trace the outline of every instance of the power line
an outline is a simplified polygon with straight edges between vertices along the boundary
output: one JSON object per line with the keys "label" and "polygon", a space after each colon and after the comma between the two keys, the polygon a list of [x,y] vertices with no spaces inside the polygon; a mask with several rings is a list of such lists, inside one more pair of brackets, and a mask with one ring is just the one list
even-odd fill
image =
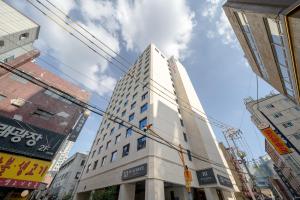
{"label": "power line", "polygon": [[[117,65],[113,62],[90,46],[77,36],[72,33],[55,20],[50,16],[48,15],[38,7],[35,5],[29,0],[27,0],[30,4],[40,11],[43,14],[54,22],[64,30],[84,44],[90,49],[105,59],[110,63],[115,66],[120,70],[125,73],[127,73],[118,65]],[[38,0],[36,1],[57,17],[61,20],[62,20],[65,25],[69,26],[78,33],[90,42],[95,46],[99,48],[102,52],[106,52],[113,60],[115,60],[124,67],[128,70],[128,67],[113,57],[100,47],[80,32],[59,16],[53,11]],[[212,117],[207,116],[204,112],[199,110],[199,109],[194,107],[188,103],[183,100],[181,101],[184,103],[190,106],[205,116],[197,116],[197,118],[201,117],[203,119],[207,122],[220,128],[227,128],[232,126],[227,125],[224,123]],[[183,98],[175,95],[170,91],[160,84],[156,82],[156,81],[150,78],[151,80],[170,93],[180,99],[184,99]],[[153,87],[166,96],[174,100],[174,99],[156,87],[152,84]],[[181,106],[185,108],[182,110],[187,110],[191,111],[190,114],[194,114],[194,111],[189,108],[190,107],[183,106]],[[177,106],[174,102],[160,95],[158,96],[160,96],[168,101],[173,104]],[[72,17],[70,17],[64,13],[63,13],[70,21]],[[158,93],[149,87],[147,85],[147,88],[158,94]],[[135,78],[134,75],[128,74],[131,77]],[[209,121],[208,118],[212,119],[214,122]],[[140,81],[138,81],[143,84],[145,83]]]}
{"label": "power line", "polygon": [[[176,145],[168,141],[161,137],[158,138],[161,140],[159,140],[148,135],[138,127],[137,126],[118,117],[106,112],[99,108],[93,105],[86,103],[67,93],[66,93],[59,89],[55,87],[48,84],[41,80],[36,78],[29,74],[20,70],[16,69],[10,65],[6,63],[2,62],[0,62],[1,63],[0,67],[16,75],[21,77],[38,86],[46,90],[48,90],[61,97],[67,100],[76,105],[86,109],[94,113],[105,117],[109,120],[113,122],[123,126],[127,128],[131,128],[134,132],[146,137],[161,144],[169,147],[177,151],[179,151],[179,150]],[[201,161],[223,168],[235,171],[235,169],[232,169],[220,163],[218,163],[207,158],[198,155],[194,153],[193,153],[192,157]],[[187,149],[184,149],[184,153],[187,154]],[[126,124],[122,123],[125,122]],[[171,145],[168,144],[173,144]]]}

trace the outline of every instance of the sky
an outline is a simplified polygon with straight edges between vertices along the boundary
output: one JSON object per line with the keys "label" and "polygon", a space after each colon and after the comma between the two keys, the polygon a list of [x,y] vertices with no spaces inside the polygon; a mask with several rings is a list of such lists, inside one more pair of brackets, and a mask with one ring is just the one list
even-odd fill
{"label": "sky", "polygon": [[[48,0],[73,18],[79,24],[95,35],[113,50],[132,63],[151,41],[166,55],[177,57],[185,66],[196,91],[207,114],[233,127],[241,129],[244,138],[248,145],[243,145],[242,150],[248,151],[248,159],[256,158],[266,154],[264,150],[264,138],[250,120],[250,116],[244,105],[243,99],[252,96],[255,100],[257,96],[256,83],[256,77],[244,56],[243,52],[222,9],[223,0],[201,0],[197,1],[175,0],[116,0],[112,1],[102,0]],[[105,109],[117,80],[122,76],[123,72],[92,51],[62,28],[54,23],[26,1],[5,0],[11,5],[40,25],[40,35],[34,46],[41,51],[41,56],[36,60],[41,66],[66,79],[84,88],[91,93],[90,103],[100,108]],[[89,152],[101,120],[99,116],[91,114],[71,151],[70,156],[77,152]],[[265,96],[275,89],[259,78],[259,97]],[[213,127],[218,140],[225,142],[221,128]],[[50,6],[46,0],[39,0],[44,4]],[[43,8],[41,4],[35,3],[38,7]]]}

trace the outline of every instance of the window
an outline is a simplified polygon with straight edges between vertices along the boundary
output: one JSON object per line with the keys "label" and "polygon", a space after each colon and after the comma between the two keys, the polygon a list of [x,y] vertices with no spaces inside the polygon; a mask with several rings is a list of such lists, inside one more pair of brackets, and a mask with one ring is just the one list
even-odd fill
{"label": "window", "polygon": [[98,138],[96,144],[97,146],[100,140],[100,138]]}
{"label": "window", "polygon": [[287,59],[287,55],[283,40],[283,33],[280,21],[275,19],[267,18],[265,22],[268,28],[268,32],[274,55],[277,61],[277,63],[282,80],[284,84],[285,89],[288,95],[294,97],[294,87],[289,70]]}
{"label": "window", "polygon": [[116,113],[119,113],[120,109],[121,108],[117,108]]}
{"label": "window", "polygon": [[[296,106],[297,107],[294,107],[296,111],[300,111],[300,107]],[[1,99],[0,98],[0,100],[1,100]]]}
{"label": "window", "polygon": [[0,40],[0,48],[4,47],[4,40]]}
{"label": "window", "polygon": [[142,113],[145,112],[148,108],[148,103],[145,103],[140,109],[141,114]]}
{"label": "window", "polygon": [[134,109],[136,105],[136,102],[133,102],[131,105],[131,109]]}
{"label": "window", "polygon": [[130,94],[129,92],[126,96],[126,100],[130,95]]}
{"label": "window", "polygon": [[111,142],[112,141],[108,141],[106,147],[107,150],[110,146]]}
{"label": "window", "polygon": [[21,77],[16,75],[17,74],[11,74],[10,77],[10,79],[17,81],[20,83],[24,84],[28,83],[28,80],[25,79]]}
{"label": "window", "polygon": [[278,118],[284,115],[280,112],[277,112],[273,114],[274,119],[275,118]]}
{"label": "window", "polygon": [[6,98],[6,96],[2,94],[0,94],[0,101]]}
{"label": "window", "polygon": [[53,113],[46,111],[42,109],[39,108],[35,111],[34,111],[32,115],[37,116],[43,119],[48,120],[54,115]]}
{"label": "window", "polygon": [[112,152],[111,158],[111,162],[115,161],[117,158],[117,151],[113,151],[115,152]]}
{"label": "window", "polygon": [[87,168],[86,173],[88,173],[91,166],[91,164],[88,164]]}
{"label": "window", "polygon": [[183,134],[185,142],[187,142],[187,136],[185,132],[183,132]]}
{"label": "window", "polygon": [[124,104],[124,106],[127,106],[128,102],[128,100],[126,100]]}
{"label": "window", "polygon": [[192,161],[192,158],[190,150],[187,150],[188,159],[191,161]]}
{"label": "window", "polygon": [[85,164],[85,160],[82,160],[80,166],[83,166]]}
{"label": "window", "polygon": [[180,118],[180,123],[183,128],[184,125],[182,118],[181,120]]}
{"label": "window", "polygon": [[137,91],[135,94],[134,92],[132,99],[135,99],[137,95]]}
{"label": "window", "polygon": [[125,109],[122,113],[122,117],[124,117],[126,113],[126,111]]}
{"label": "window", "polygon": [[147,126],[147,117],[139,121],[139,129],[143,130],[142,129],[146,126]]}
{"label": "window", "polygon": [[134,113],[133,113],[129,116],[128,120],[131,121],[134,119]]}
{"label": "window", "polygon": [[109,128],[110,124],[111,123],[108,123],[106,128]]}
{"label": "window", "polygon": [[147,83],[143,86],[143,90],[146,90],[144,89],[148,88],[148,83]]}
{"label": "window", "polygon": [[119,123],[118,129],[120,129],[123,125],[123,121]]}
{"label": "window", "polygon": [[124,146],[123,147],[122,157],[124,157],[128,155],[129,154],[130,144],[128,144]]}
{"label": "window", "polygon": [[291,122],[286,122],[282,124],[284,128],[292,127],[293,125],[293,123]]}
{"label": "window", "polygon": [[296,140],[300,140],[300,133],[296,133],[292,135],[294,136]]}
{"label": "window", "polygon": [[98,161],[97,159],[94,163],[93,168],[93,170],[95,170],[97,166],[98,162]]}
{"label": "window", "polygon": [[241,12],[237,12],[237,14],[236,15],[239,20],[240,25],[243,31],[245,37],[248,42],[249,46],[251,47],[252,53],[253,56],[255,60],[264,79],[267,80],[269,79],[268,74],[264,65],[262,61],[261,56],[258,50],[255,40],[248,22],[245,14]]}
{"label": "window", "polygon": [[105,139],[107,135],[108,134],[104,134],[103,139],[104,141]]}
{"label": "window", "polygon": [[100,154],[102,150],[103,146],[100,146],[98,150],[98,154]]}
{"label": "window", "polygon": [[117,135],[119,136],[116,136],[115,143],[116,144],[120,141],[121,135]]}
{"label": "window", "polygon": [[148,74],[149,69],[147,69],[144,73],[144,76],[147,72]]}
{"label": "window", "polygon": [[111,136],[114,132],[115,128],[112,128],[110,132],[110,134]]}
{"label": "window", "polygon": [[132,128],[128,128],[126,131],[126,138],[131,136],[133,132]]}
{"label": "window", "polygon": [[24,40],[28,38],[29,37],[29,33],[27,32],[28,33],[23,33],[19,36],[19,40]]}
{"label": "window", "polygon": [[92,152],[92,156],[91,157],[93,158],[95,154],[96,150],[95,150]]}
{"label": "window", "polygon": [[137,150],[138,150],[142,149],[146,147],[146,136],[144,136],[142,137],[137,139]]}
{"label": "window", "polygon": [[104,165],[107,158],[107,156],[105,156],[102,158],[101,167]]}
{"label": "window", "polygon": [[138,87],[139,85],[136,85],[134,88],[134,92]]}
{"label": "window", "polygon": [[265,106],[268,110],[269,109],[274,108],[274,105],[273,104],[269,104]]}
{"label": "window", "polygon": [[143,94],[141,98],[141,100],[143,100],[147,98],[148,96],[148,92],[147,92]]}
{"label": "window", "polygon": [[81,172],[76,172],[75,179],[79,179],[80,173]]}

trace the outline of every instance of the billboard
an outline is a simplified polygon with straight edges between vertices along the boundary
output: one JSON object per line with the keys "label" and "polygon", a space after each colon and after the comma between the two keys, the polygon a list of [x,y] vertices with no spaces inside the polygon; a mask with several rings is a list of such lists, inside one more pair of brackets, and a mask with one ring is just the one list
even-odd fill
{"label": "billboard", "polygon": [[[43,180],[46,173],[51,164],[51,161],[45,161],[16,155],[4,153],[0,152],[0,186],[6,186],[14,184],[16,186],[23,184],[25,189],[25,186],[32,186],[39,182]],[[38,185],[35,186],[38,187]]]}
{"label": "billboard", "polygon": [[212,184],[216,184],[217,182],[214,172],[212,168],[207,168],[209,169],[200,170],[196,171],[197,176],[199,184],[200,185]]}
{"label": "billboard", "polygon": [[79,118],[79,119],[76,124],[73,128],[71,132],[68,137],[68,140],[71,141],[75,142],[86,121],[89,116],[90,115],[86,114],[87,111],[84,112],[86,113],[82,113],[80,117]]}
{"label": "billboard", "polygon": [[146,163],[141,165],[140,165],[123,171],[122,174],[122,180],[127,180],[139,177],[144,176],[147,174],[147,165]]}
{"label": "billboard", "polygon": [[52,160],[61,144],[64,140],[66,136],[61,134],[60,134],[28,124],[21,121],[0,116],[0,150],[13,153],[20,154],[31,157],[39,158],[47,160]]}
{"label": "billboard", "polygon": [[279,154],[282,155],[287,154],[293,152],[288,147],[281,137],[270,127],[260,130],[262,131],[262,133]]}

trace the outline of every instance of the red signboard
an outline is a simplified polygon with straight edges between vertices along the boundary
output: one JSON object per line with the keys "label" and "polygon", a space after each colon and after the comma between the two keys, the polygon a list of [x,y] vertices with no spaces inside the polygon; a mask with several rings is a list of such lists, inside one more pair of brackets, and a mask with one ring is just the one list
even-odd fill
{"label": "red signboard", "polygon": [[40,183],[40,182],[31,181],[21,180],[12,179],[6,178],[0,178],[0,186],[5,187],[10,187],[28,189],[37,189],[39,187]]}

